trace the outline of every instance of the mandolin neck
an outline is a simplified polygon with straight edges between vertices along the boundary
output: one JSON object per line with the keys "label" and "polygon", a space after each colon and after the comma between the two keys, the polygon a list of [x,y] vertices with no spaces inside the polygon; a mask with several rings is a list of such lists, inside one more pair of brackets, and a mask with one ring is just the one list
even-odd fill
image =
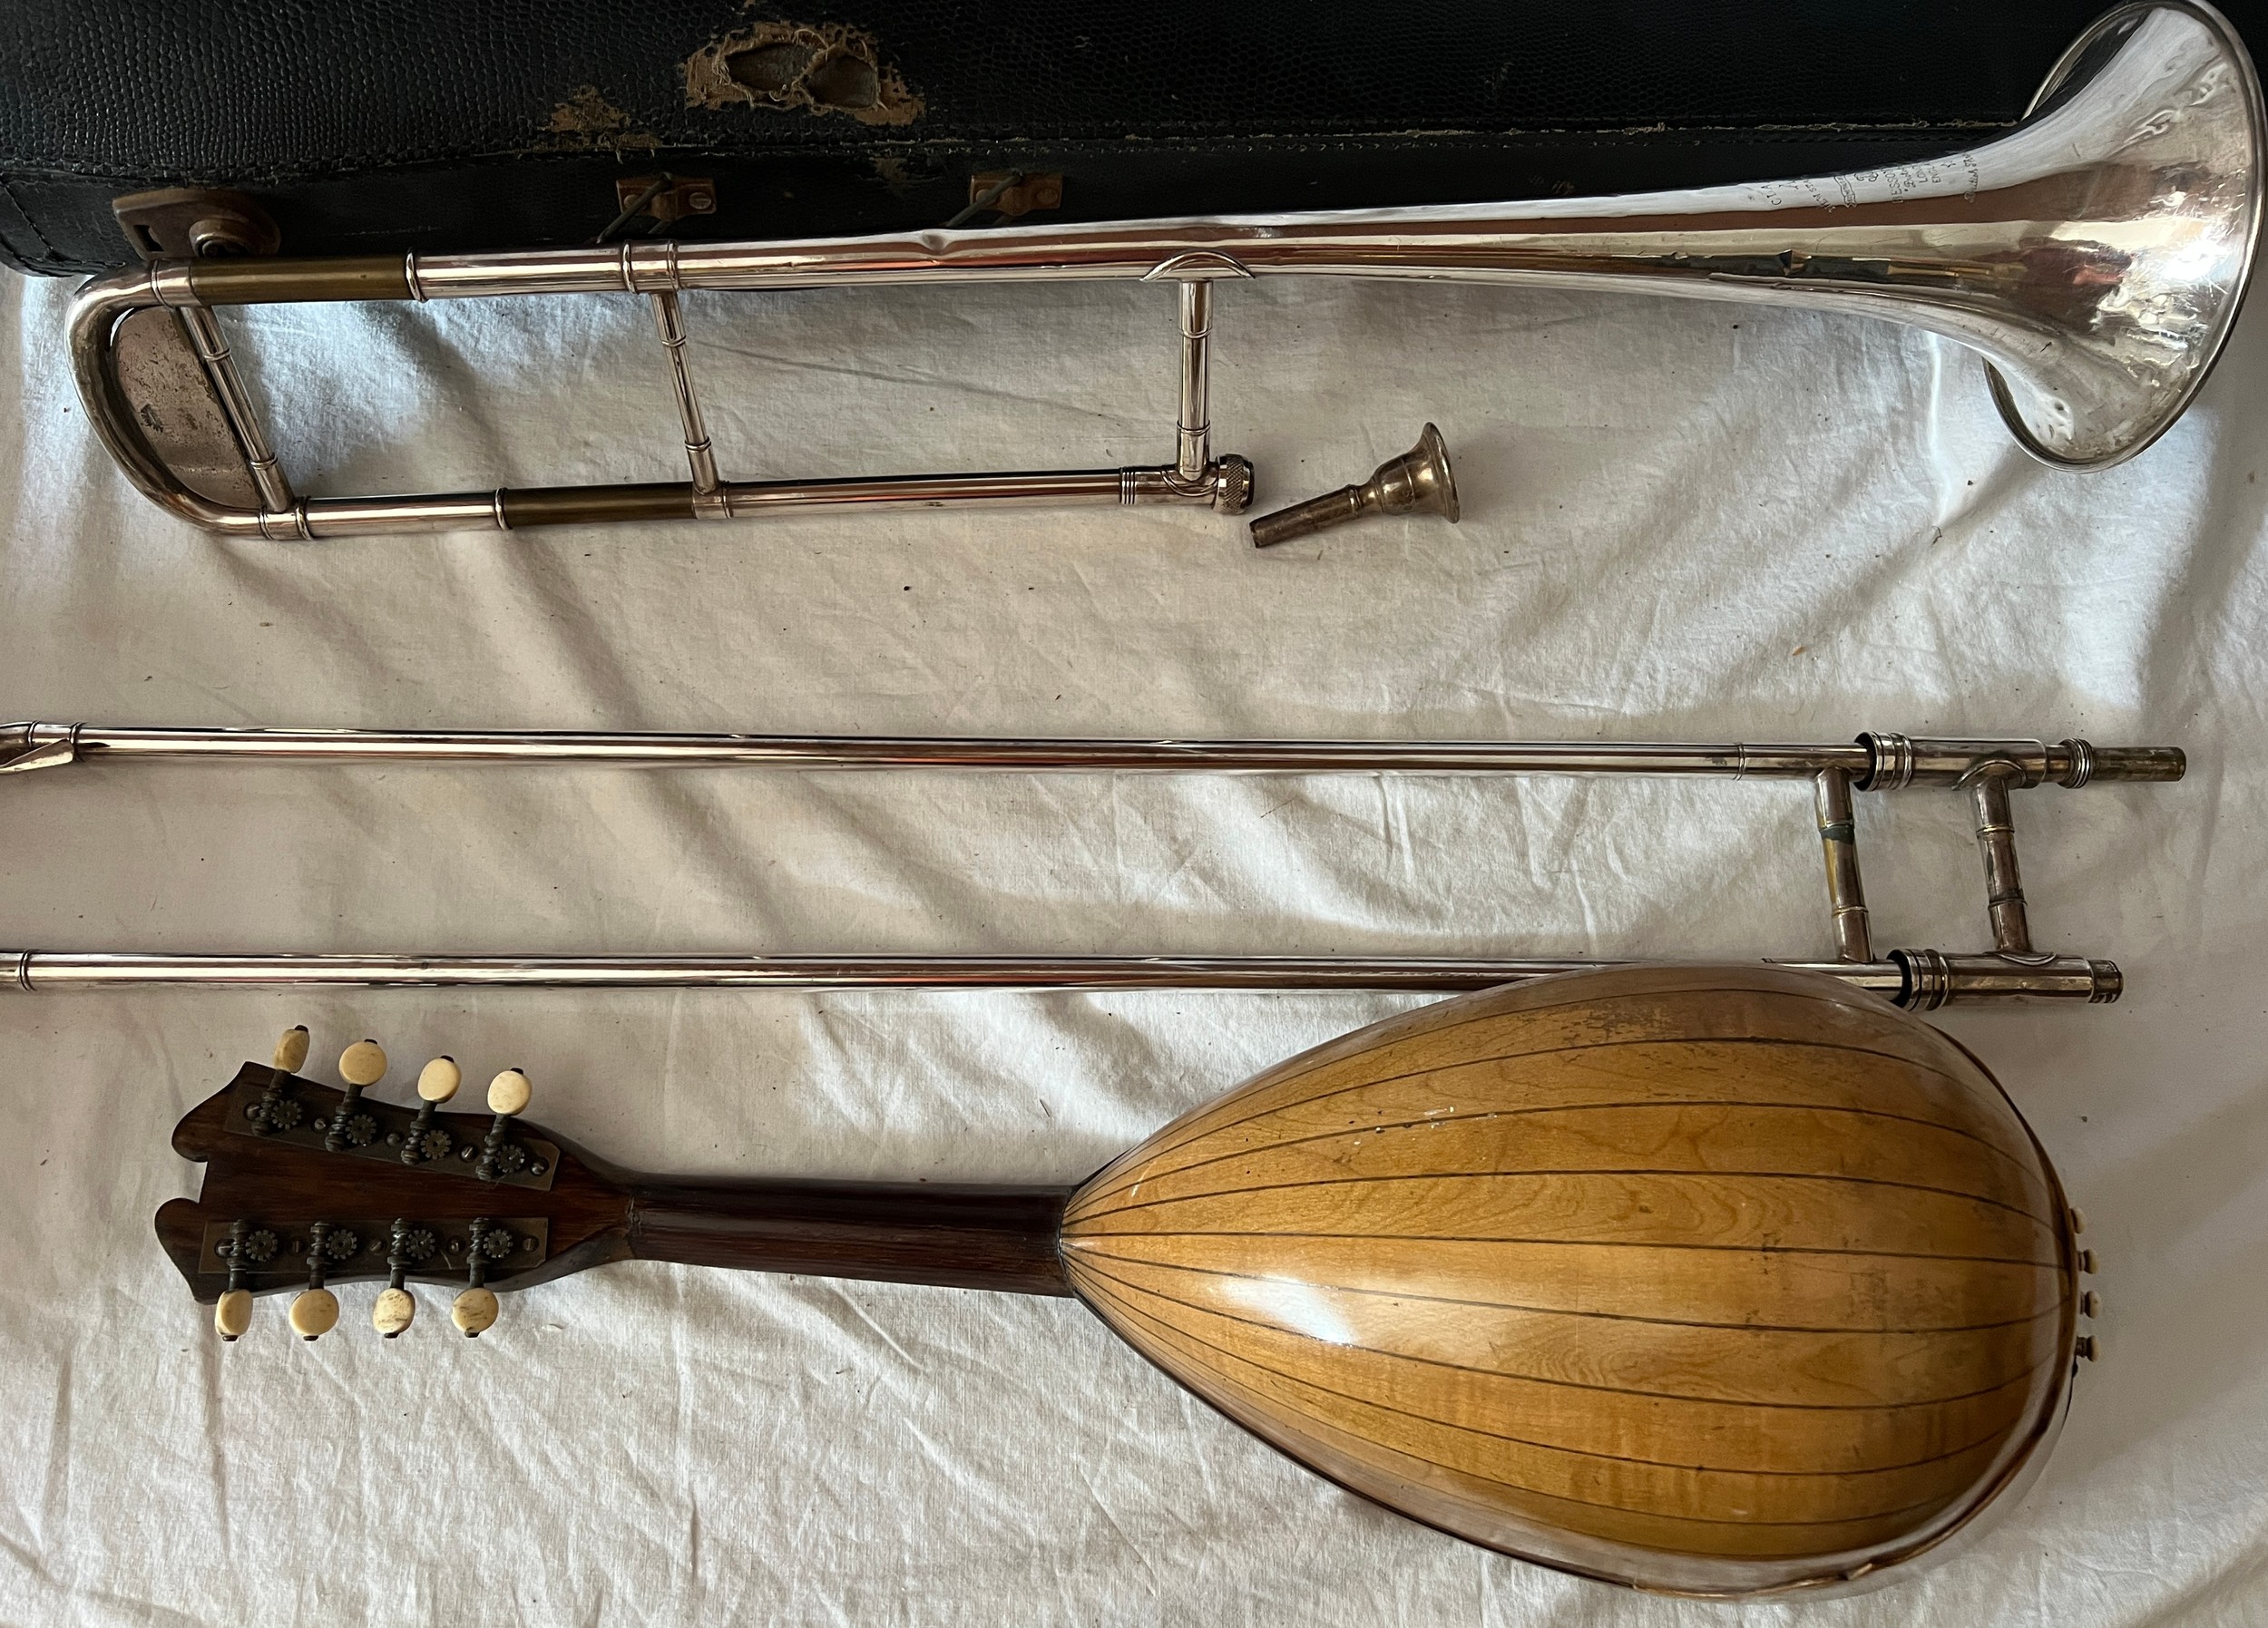
{"label": "mandolin neck", "polygon": [[1056,1187],[802,1180],[680,1181],[639,1176],[629,1180],[628,1236],[631,1256],[706,1266],[1056,1295],[1071,1293],[1057,1248],[1061,1218],[1072,1188]]}

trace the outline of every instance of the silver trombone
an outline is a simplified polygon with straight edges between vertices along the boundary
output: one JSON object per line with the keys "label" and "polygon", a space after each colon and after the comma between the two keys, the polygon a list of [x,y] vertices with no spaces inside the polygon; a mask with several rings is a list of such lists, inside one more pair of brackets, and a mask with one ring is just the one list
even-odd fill
{"label": "silver trombone", "polygon": [[[2103,1003],[2118,999],[2124,977],[2113,962],[2035,950],[2017,855],[2011,793],[2034,787],[2178,781],[2186,765],[2173,746],[2099,747],[2079,739],[1939,738],[1871,732],[1848,744],[1264,741],[838,736],[581,732],[211,729],[24,723],[0,729],[0,775],[111,761],[501,764],[605,764],[635,768],[856,769],[1664,776],[1809,781],[1827,882],[1832,959],[1775,962],[1829,974],[1912,1009],[2032,999]],[[790,955],[483,956],[385,954],[171,954],[0,950],[0,975],[23,992],[175,985],[248,987],[535,986],[600,988],[1373,989],[1453,992],[1616,963],[1583,958]],[[1957,788],[1967,795],[1984,871],[1991,947],[1980,952],[1874,949],[1857,854],[1854,795],[1917,787]]]}
{"label": "silver trombone", "polygon": [[[164,260],[86,284],[70,317],[73,368],[92,423],[131,480],[159,505],[216,532],[282,539],[761,515],[795,509],[977,504],[1203,504],[1237,513],[1251,498],[1252,465],[1212,449],[1207,378],[1217,285],[1273,275],[1382,278],[1605,288],[1862,313],[1947,336],[1982,354],[1999,413],[2021,444],[2053,465],[2098,469],[2139,453],[2179,417],[2201,386],[2234,321],[2256,254],[2263,167],[2262,93],[2247,53],[2224,19],[2203,0],[2146,0],[2113,11],[2083,34],[2048,75],[2023,124],[1978,147],[1931,161],[1828,177],[1623,197],[969,230],[771,243],[648,241],[562,250],[327,259],[246,258]],[[1171,287],[1178,303],[1181,399],[1171,462],[1130,468],[799,481],[724,479],[688,362],[681,292],[1127,278]],[[279,461],[214,313],[262,303],[438,300],[608,292],[649,299],[678,403],[688,480],[376,497],[308,497],[296,491]],[[235,249],[220,220],[202,241]]]}

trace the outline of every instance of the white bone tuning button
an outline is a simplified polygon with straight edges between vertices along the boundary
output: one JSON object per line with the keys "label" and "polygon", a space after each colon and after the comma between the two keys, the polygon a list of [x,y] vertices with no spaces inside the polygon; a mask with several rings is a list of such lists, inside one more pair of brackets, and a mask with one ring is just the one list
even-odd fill
{"label": "white bone tuning button", "polygon": [[294,1299],[288,1316],[291,1328],[302,1340],[311,1341],[335,1328],[338,1320],[339,1309],[336,1295],[327,1288],[317,1287],[305,1290]]}
{"label": "white bone tuning button", "polygon": [[510,1116],[523,1112],[532,1098],[532,1084],[524,1072],[518,1068],[508,1068],[497,1074],[488,1087],[487,1100],[491,1111],[498,1116]]}
{"label": "white bone tuning button", "polygon": [[215,1305],[214,1322],[216,1331],[223,1340],[233,1342],[249,1330],[253,1306],[253,1298],[248,1290],[238,1288],[223,1292]]}
{"label": "white bone tuning button", "polygon": [[299,1025],[285,1030],[279,1038],[273,1051],[272,1067],[285,1073],[296,1073],[305,1063],[309,1052],[310,1034],[305,1025]]}
{"label": "white bone tuning button", "polygon": [[384,1077],[388,1066],[387,1055],[375,1040],[365,1038],[348,1047],[340,1057],[338,1066],[340,1077],[350,1086],[361,1089],[377,1084]]}
{"label": "white bone tuning button", "polygon": [[474,1285],[461,1291],[453,1303],[451,1315],[454,1325],[469,1338],[475,1338],[494,1326],[498,1320],[499,1303],[496,1295],[486,1287]]}
{"label": "white bone tuning button", "polygon": [[445,1103],[453,1098],[462,1083],[462,1070],[451,1057],[444,1055],[431,1059],[421,1069],[416,1084],[417,1094],[423,1101],[435,1104]]}
{"label": "white bone tuning button", "polygon": [[390,1286],[380,1292],[372,1308],[372,1324],[377,1332],[388,1339],[396,1338],[411,1326],[415,1317],[415,1300],[405,1287]]}

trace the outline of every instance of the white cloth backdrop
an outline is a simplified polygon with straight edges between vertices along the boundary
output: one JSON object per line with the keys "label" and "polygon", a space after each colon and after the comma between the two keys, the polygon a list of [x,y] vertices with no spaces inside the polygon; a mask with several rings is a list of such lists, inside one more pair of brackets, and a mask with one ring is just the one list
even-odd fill
{"label": "white cloth backdrop", "polygon": [[[1435,418],[1454,449],[1467,519],[1373,523],[1261,555],[1209,512],[939,513],[301,544],[221,542],[164,518],[129,490],[85,431],[60,341],[66,288],[5,280],[0,371],[19,408],[0,446],[0,713],[57,721],[1160,735],[1846,738],[1864,727],[2184,745],[2186,783],[2020,795],[2027,878],[2042,942],[2122,961],[2132,992],[2116,1008],[1948,1014],[1945,1026],[1993,1063],[2091,1217],[2107,1312],[2063,1441],[2029,1498],[1980,1545],[1893,1588],[1849,1601],[1725,1609],[1642,1598],[1485,1554],[1344,1496],[1182,1396],[1073,1302],[623,1264],[510,1299],[492,1338],[457,1340],[435,1293],[408,1338],[379,1342],[355,1285],[338,1335],[303,1346],[266,1301],[247,1340],[223,1350],[151,1237],[153,1208],[196,1185],[170,1126],[297,1020],[329,1061],[365,1033],[391,1048],[396,1094],[430,1053],[532,1073],[537,1119],[631,1165],[681,1172],[1068,1181],[1263,1065],[1395,1009],[1384,997],[520,992],[0,994],[0,1616],[8,1623],[2231,1623],[2268,1621],[2268,909],[2262,696],[2268,684],[2268,320],[2254,313],[2196,412],[2139,462],[2094,477],[2035,465],[2003,434],[1967,352],[1865,321],[1600,295],[1265,283],[1222,293],[1217,385],[1219,444],[1256,460],[1264,506],[1357,477]],[[90,766],[0,781],[0,942],[48,949],[1214,950],[1801,955],[1825,951],[1819,864],[1803,785],[148,766]],[[693,356],[727,470],[744,476],[1155,462],[1171,449],[1172,309],[1154,288],[692,297]],[[274,312],[240,329],[291,469],[328,493],[672,476],[674,418],[645,311],[613,300]],[[1980,878],[1959,798],[1862,799],[1862,842],[1881,942],[1982,943]]]}

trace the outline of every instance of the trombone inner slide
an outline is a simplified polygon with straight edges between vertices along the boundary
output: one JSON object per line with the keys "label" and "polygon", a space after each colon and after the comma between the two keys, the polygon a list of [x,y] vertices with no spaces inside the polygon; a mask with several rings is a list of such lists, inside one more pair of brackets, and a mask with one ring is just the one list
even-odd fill
{"label": "trombone inner slide", "polygon": [[[2148,0],[2116,9],[2084,34],[2050,74],[2024,124],[1979,146],[1936,160],[1842,175],[1625,197],[964,230],[774,243],[639,241],[588,249],[356,258],[165,261],[89,282],[70,317],[74,372],[92,424],[139,489],[182,518],[220,532],[279,538],[738,516],[810,507],[991,503],[1206,503],[1236,513],[1250,501],[1251,465],[1211,451],[1208,375],[1216,285],[1259,276],[1304,275],[1598,288],[1865,313],[1949,337],[1982,354],[2000,414],[2029,452],[2067,468],[2103,467],[2137,453],[2174,423],[2202,385],[2233,322],[2256,254],[2263,154],[2262,93],[2244,47],[2217,11],[2189,0]],[[1171,463],[1124,469],[798,482],[724,480],[699,405],[679,297],[683,292],[1032,281],[1135,280],[1173,285],[1178,307],[1180,400]],[[354,499],[298,496],[278,462],[215,314],[221,307],[347,301],[418,301],[607,293],[650,300],[678,404],[688,480]],[[146,437],[118,366],[122,327],[152,307],[172,311],[244,475],[231,502],[191,487]]]}
{"label": "trombone inner slide", "polygon": [[[1828,974],[1912,1009],[2028,999],[2107,1002],[2118,999],[2124,977],[2111,961],[2036,950],[2018,868],[2011,792],[2048,785],[2072,790],[2107,782],[2167,783],[2184,775],[2185,755],[2170,746],[2099,747],[2079,739],[1924,737],[1871,732],[1850,743],[1380,742],[843,736],[575,732],[217,729],[24,723],[0,729],[0,775],[115,759],[308,763],[610,764],[621,766],[1216,773],[1625,775],[1809,781],[1827,885],[1832,959],[1776,962]],[[1441,992],[1473,989],[1626,961],[1578,958],[876,955],[614,955],[200,954],[24,951],[0,951],[0,977],[22,992],[161,985],[410,987],[453,985],[602,988],[1373,989]],[[1992,948],[1977,953],[1873,949],[1858,857],[1853,795],[1923,786],[1966,793],[1984,870]]]}
{"label": "trombone inner slide", "polygon": [[[174,954],[0,950],[0,974],[21,992],[193,986],[247,988],[546,987],[593,989],[716,988],[786,989],[1351,990],[1449,993],[1482,989],[1564,973],[1638,963],[1595,959],[1311,958],[1149,955],[1119,957],[736,955],[513,956],[364,954]],[[2067,956],[1950,955],[1932,950],[1901,950],[1880,961],[1774,961],[1769,964],[1823,973],[1912,1009],[2038,998],[2104,1003],[2118,999],[2124,980],[2114,963]]]}

